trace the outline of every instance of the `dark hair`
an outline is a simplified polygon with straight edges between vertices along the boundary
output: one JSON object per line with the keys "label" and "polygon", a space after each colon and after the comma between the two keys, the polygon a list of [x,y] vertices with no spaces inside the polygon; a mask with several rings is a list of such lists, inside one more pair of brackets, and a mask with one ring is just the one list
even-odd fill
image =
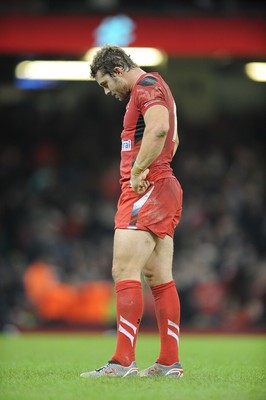
{"label": "dark hair", "polygon": [[99,70],[103,75],[108,74],[112,77],[114,74],[114,68],[118,66],[125,70],[130,70],[139,66],[133,62],[129,55],[128,56],[122,48],[117,46],[105,45],[98,51],[94,57],[90,66],[91,72],[91,77],[94,78]]}

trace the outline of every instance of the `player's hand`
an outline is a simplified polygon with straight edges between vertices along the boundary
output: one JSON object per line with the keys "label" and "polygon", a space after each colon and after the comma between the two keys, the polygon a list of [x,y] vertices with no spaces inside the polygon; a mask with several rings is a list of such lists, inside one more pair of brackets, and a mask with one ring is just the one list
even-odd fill
{"label": "player's hand", "polygon": [[135,175],[131,172],[131,177],[130,181],[133,191],[140,195],[144,193],[153,183],[146,179],[147,176],[149,172],[149,170],[148,168],[139,174]]}

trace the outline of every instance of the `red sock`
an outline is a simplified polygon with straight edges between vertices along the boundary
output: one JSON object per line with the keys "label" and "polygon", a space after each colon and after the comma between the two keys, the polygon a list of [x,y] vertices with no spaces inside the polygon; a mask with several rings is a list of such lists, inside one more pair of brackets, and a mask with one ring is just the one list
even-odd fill
{"label": "red sock", "polygon": [[138,333],[139,327],[143,312],[143,305],[142,286],[140,281],[134,280],[125,280],[116,283],[116,299],[117,321],[117,344],[115,353],[111,359],[118,362],[124,366],[129,366],[135,359],[135,352],[136,340]]}
{"label": "red sock", "polygon": [[169,282],[151,287],[155,302],[155,309],[158,327],[159,329],[161,345],[160,354],[157,362],[164,365],[171,365],[179,361],[178,353],[179,337],[180,311],[180,304],[178,294],[175,286],[175,282],[173,280]]}

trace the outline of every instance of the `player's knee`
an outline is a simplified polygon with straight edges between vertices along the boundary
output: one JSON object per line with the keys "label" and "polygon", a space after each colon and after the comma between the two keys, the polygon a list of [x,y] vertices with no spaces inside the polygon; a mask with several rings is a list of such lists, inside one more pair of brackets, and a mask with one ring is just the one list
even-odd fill
{"label": "player's knee", "polygon": [[153,272],[149,270],[145,270],[145,268],[142,272],[146,282],[149,286],[153,286],[154,285],[154,281],[155,277]]}
{"label": "player's knee", "polygon": [[143,271],[142,272],[144,277],[147,284],[151,287],[164,283],[171,281],[173,279],[172,272],[159,269],[160,270],[156,269],[154,270],[152,269],[143,269]]}
{"label": "player's knee", "polygon": [[119,260],[115,260],[113,261],[112,272],[112,276],[114,281],[117,282],[123,280],[140,280],[140,268],[137,266],[127,262],[122,262]]}
{"label": "player's knee", "polygon": [[113,279],[115,282],[119,281],[126,278],[124,277],[127,276],[126,269],[124,265],[120,263],[116,262],[113,262],[112,271],[112,275]]}

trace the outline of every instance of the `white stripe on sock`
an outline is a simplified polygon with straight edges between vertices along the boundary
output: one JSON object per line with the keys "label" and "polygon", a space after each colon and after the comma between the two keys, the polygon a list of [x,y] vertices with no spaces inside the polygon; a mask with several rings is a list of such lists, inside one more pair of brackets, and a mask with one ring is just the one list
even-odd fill
{"label": "white stripe on sock", "polygon": [[124,328],[119,324],[119,326],[118,331],[119,331],[123,334],[129,338],[132,346],[133,347],[134,340],[134,336],[131,334]]}
{"label": "white stripe on sock", "polygon": [[170,326],[176,329],[177,330],[177,334],[171,329],[168,327],[168,329],[167,334],[171,336],[176,339],[176,340],[179,345],[179,330],[180,330],[178,325],[172,321],[168,319],[168,326]]}
{"label": "white stripe on sock", "polygon": [[180,330],[179,326],[170,320],[168,320],[168,325],[173,327],[177,329],[178,333],[178,335]]}
{"label": "white stripe on sock", "polygon": [[137,328],[131,323],[124,318],[120,315],[120,321],[122,322],[131,328],[133,328],[131,329],[135,332],[133,333],[136,334]]}
{"label": "white stripe on sock", "polygon": [[176,340],[179,345],[179,339],[177,334],[172,331],[172,330],[168,328],[167,334],[171,336],[176,339]]}

